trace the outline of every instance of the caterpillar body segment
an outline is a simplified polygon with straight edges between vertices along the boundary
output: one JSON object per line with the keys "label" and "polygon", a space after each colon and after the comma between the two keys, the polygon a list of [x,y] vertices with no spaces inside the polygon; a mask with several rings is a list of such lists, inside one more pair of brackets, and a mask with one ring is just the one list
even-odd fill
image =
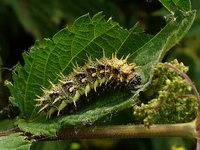
{"label": "caterpillar body segment", "polygon": [[114,83],[115,87],[120,86],[124,86],[133,91],[137,89],[141,83],[141,78],[139,74],[135,72],[137,66],[133,63],[129,64],[127,60],[129,55],[124,59],[118,59],[114,53],[111,59],[105,57],[105,54],[100,60],[92,61],[91,57],[88,57],[89,62],[82,67],[77,66],[79,65],[74,66],[73,72],[67,76],[62,75],[64,74],[58,75],[61,77],[56,85],[50,81],[51,87],[50,89],[43,89],[44,95],[38,97],[39,104],[36,105],[42,108],[38,112],[46,112],[49,119],[51,115],[57,111],[57,115],[69,105],[73,103],[75,108],[77,101],[85,94],[86,98],[91,91],[98,92],[96,88],[106,88],[110,84]]}

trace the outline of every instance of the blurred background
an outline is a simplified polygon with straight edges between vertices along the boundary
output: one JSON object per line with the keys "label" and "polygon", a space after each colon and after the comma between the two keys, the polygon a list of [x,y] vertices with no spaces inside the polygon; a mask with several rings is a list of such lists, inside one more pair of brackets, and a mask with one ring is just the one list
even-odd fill
{"label": "blurred background", "polygon": [[[168,13],[162,5],[161,3],[156,0],[41,0],[0,0],[0,81],[0,111],[8,105],[8,98],[10,94],[8,90],[4,85],[4,80],[12,80],[12,71],[14,70],[17,63],[23,64],[22,53],[29,53],[29,50],[36,40],[41,40],[44,38],[50,38],[61,29],[67,26],[70,28],[72,25],[74,20],[80,16],[88,13],[92,16],[101,10],[107,19],[111,17],[116,21],[124,28],[130,29],[138,20],[147,33],[156,34],[166,23],[164,16],[167,18]],[[31,149],[50,150],[58,149],[61,150],[94,150],[115,150],[122,149],[149,150],[191,150],[195,149],[195,140],[176,138],[155,138],[153,139],[117,139],[93,140],[71,141],[64,141],[48,142],[34,143]],[[166,55],[163,61],[169,61],[176,58],[186,65],[190,67],[189,75],[194,82],[200,92],[200,82],[199,78],[200,74],[200,2],[199,0],[191,0],[192,8],[197,10],[197,16],[192,27],[184,39],[169,51]],[[13,117],[18,113],[18,109],[9,110],[8,114],[0,113],[0,131],[12,128]],[[131,110],[125,110],[125,111],[107,118],[107,122],[111,123],[124,124],[132,122]],[[130,114],[130,119],[123,120],[123,113]]]}

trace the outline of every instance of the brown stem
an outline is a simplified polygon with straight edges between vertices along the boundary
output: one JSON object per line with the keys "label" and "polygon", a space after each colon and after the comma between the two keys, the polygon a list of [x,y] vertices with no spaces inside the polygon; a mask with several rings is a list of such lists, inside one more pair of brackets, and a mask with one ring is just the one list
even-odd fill
{"label": "brown stem", "polygon": [[20,130],[17,126],[16,128],[14,128],[10,130],[2,132],[0,132],[0,137],[3,136],[9,136],[11,134],[15,133],[20,132]]}

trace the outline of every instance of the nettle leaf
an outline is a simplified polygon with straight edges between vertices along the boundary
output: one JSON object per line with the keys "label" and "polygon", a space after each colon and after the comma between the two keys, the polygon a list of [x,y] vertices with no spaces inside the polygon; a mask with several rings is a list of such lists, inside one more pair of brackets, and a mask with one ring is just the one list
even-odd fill
{"label": "nettle leaf", "polygon": [[[92,123],[101,118],[110,114],[114,111],[118,111],[132,107],[139,92],[145,88],[150,83],[155,65],[161,60],[165,52],[178,42],[188,31],[195,17],[195,11],[190,11],[185,13],[181,12],[177,12],[176,16],[158,33],[155,35],[150,35],[144,32],[142,28],[137,24],[129,30],[124,29],[111,19],[106,22],[101,12],[91,18],[88,14],[82,16],[75,21],[71,30],[66,28],[57,33],[52,40],[48,39],[45,39],[42,46],[38,41],[30,50],[30,55],[23,54],[25,66],[17,65],[16,72],[13,73],[14,86],[10,82],[8,85],[13,97],[9,99],[14,105],[19,107],[25,119],[26,120],[21,119],[16,123],[20,128],[22,130],[37,135],[56,136],[56,132],[70,125],[83,125]],[[133,94],[128,91],[114,91],[106,93],[102,96],[96,97],[94,103],[85,105],[79,110],[76,113],[46,120],[45,117],[41,117],[38,113],[39,108],[35,106],[37,102],[33,100],[36,99],[36,95],[42,95],[41,87],[50,88],[51,84],[47,81],[50,80],[54,83],[57,83],[58,79],[58,75],[61,71],[65,75],[69,74],[72,70],[72,63],[76,62],[80,65],[84,65],[87,60],[86,54],[91,56],[93,59],[97,58],[101,58],[104,50],[108,58],[116,51],[118,57],[124,56],[131,54],[129,62],[134,62],[141,67],[138,70],[142,78],[142,82],[143,86]]]}
{"label": "nettle leaf", "polygon": [[0,137],[0,149],[3,150],[29,150],[33,141],[32,139],[31,141],[25,140],[26,136],[19,135],[23,133],[14,133],[16,134],[12,134],[8,136],[4,136]]}

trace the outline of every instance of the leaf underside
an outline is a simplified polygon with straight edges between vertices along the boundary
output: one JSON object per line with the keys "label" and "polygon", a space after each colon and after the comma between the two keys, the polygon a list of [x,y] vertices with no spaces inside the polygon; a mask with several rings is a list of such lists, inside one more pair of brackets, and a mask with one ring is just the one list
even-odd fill
{"label": "leaf underside", "polygon": [[[82,125],[92,123],[101,118],[115,111],[119,111],[123,109],[131,107],[135,102],[136,97],[140,91],[144,89],[150,82],[155,65],[160,61],[164,54],[169,49],[182,38],[189,29],[194,19],[195,15],[195,11],[189,11],[185,13],[181,12],[177,12],[175,17],[158,33],[155,35],[150,35],[144,32],[142,28],[137,24],[129,30],[124,29],[111,19],[106,22],[101,12],[90,18],[89,13],[77,19],[74,23],[71,30],[65,28],[53,36],[52,40],[48,39],[45,39],[42,45],[37,41],[30,51],[30,56],[24,53],[23,56],[25,62],[25,66],[17,65],[17,70],[13,74],[14,85],[9,83],[9,88],[12,94],[10,100],[15,106],[19,107],[25,119],[26,120],[20,120],[16,123],[21,129],[36,135],[42,134],[48,136],[55,136],[57,131],[68,125]],[[47,80],[51,80],[53,83],[57,83],[59,78],[58,74],[62,73],[67,76],[72,70],[72,63],[77,62],[81,67],[87,60],[87,55],[91,56],[94,61],[97,58],[101,58],[104,50],[107,57],[111,57],[112,53],[117,53],[118,58],[132,54],[128,62],[133,62],[140,66],[137,72],[142,76],[142,87],[134,93],[130,93],[129,91],[116,91],[107,93],[102,97],[95,97],[94,103],[84,106],[76,113],[46,120],[45,117],[39,117],[38,111],[40,108],[35,106],[37,102],[33,100],[36,99],[36,95],[43,95],[41,87],[50,88],[50,84]]]}

